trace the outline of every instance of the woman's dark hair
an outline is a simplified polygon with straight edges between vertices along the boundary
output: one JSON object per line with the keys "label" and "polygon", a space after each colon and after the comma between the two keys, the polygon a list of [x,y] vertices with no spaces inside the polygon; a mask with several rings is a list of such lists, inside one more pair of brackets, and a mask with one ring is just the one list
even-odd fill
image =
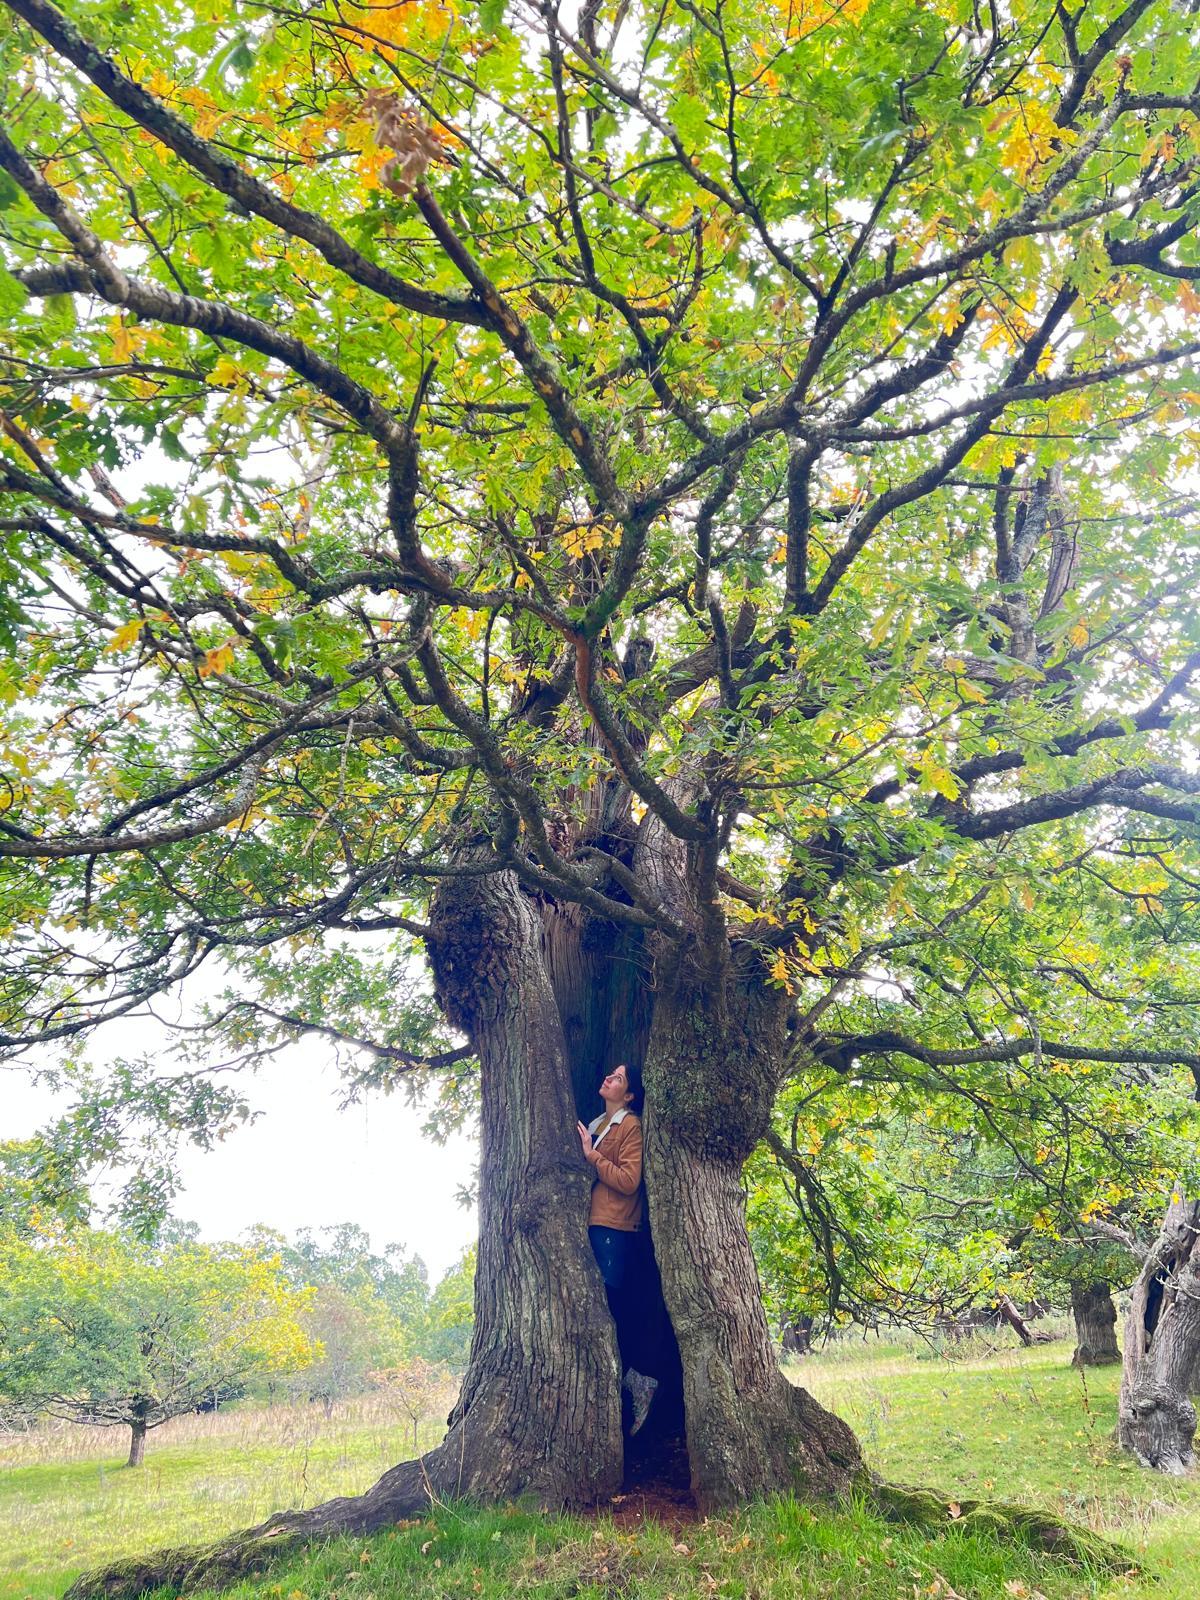
{"label": "woman's dark hair", "polygon": [[640,1116],[644,1105],[644,1088],[641,1070],[637,1067],[629,1063],[622,1063],[625,1068],[627,1078],[628,1088],[633,1097],[629,1104],[629,1109]]}

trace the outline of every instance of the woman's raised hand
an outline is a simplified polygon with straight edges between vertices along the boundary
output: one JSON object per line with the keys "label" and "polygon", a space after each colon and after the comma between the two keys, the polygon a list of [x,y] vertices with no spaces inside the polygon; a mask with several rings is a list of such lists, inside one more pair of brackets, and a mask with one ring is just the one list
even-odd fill
{"label": "woman's raised hand", "polygon": [[591,1161],[594,1143],[593,1138],[586,1125],[579,1121],[576,1126],[580,1137],[582,1149],[585,1158]]}

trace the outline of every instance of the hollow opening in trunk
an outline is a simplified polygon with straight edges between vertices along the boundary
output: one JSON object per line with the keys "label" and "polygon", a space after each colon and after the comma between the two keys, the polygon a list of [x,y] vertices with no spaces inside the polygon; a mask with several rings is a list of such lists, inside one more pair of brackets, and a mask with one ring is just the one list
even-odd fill
{"label": "hollow opening in trunk", "polygon": [[[617,1336],[623,1454],[622,1494],[646,1496],[659,1503],[692,1508],[690,1461],[687,1446],[682,1362],[678,1342],[665,1301],[644,1190],[640,1228],[616,1242],[627,1252],[627,1275],[622,1288],[606,1287],[610,1275],[600,1257],[606,1244],[593,1233],[592,1244],[606,1282],[605,1293]],[[613,1054],[612,1047],[592,1063],[582,1084],[577,1070],[575,1086],[582,1121],[593,1115],[600,1080],[604,1077]],[[616,1058],[641,1065],[645,1041],[645,1018],[641,1018],[640,1037],[620,1041],[635,1046]]]}
{"label": "hollow opening in trunk", "polygon": [[1157,1328],[1162,1307],[1166,1285],[1177,1264],[1175,1256],[1169,1256],[1163,1262],[1147,1289],[1143,1321],[1145,1340],[1144,1348],[1148,1349]]}
{"label": "hollow opening in trunk", "polygon": [[649,1223],[644,1221],[639,1240],[638,1280],[625,1312],[633,1325],[627,1343],[632,1367],[657,1383],[643,1421],[634,1432],[636,1397],[633,1388],[622,1386],[622,1429],[624,1440],[623,1493],[648,1493],[662,1499],[691,1504],[691,1473],[687,1448],[682,1364],[677,1339],[665,1304]]}

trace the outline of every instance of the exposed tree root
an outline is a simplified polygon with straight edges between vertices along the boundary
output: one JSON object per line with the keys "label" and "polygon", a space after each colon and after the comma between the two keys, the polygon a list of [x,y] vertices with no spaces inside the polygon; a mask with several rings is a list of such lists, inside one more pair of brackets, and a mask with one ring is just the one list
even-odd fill
{"label": "exposed tree root", "polygon": [[1137,1565],[1121,1546],[1047,1512],[1006,1503],[966,1499],[954,1500],[930,1489],[894,1484],[875,1479],[865,1486],[869,1504],[887,1519],[941,1531],[953,1523],[967,1531],[987,1531],[1000,1538],[1014,1538],[1040,1551],[1107,1572],[1127,1572]]}
{"label": "exposed tree root", "polygon": [[217,1543],[170,1548],[143,1558],[119,1561],[80,1575],[63,1600],[130,1600],[164,1586],[183,1593],[226,1587],[313,1542],[343,1535],[367,1535],[407,1518],[425,1515],[439,1495],[434,1482],[438,1465],[436,1450],[428,1457],[394,1466],[364,1495],[334,1499],[308,1511],[278,1513],[256,1527],[243,1530]]}
{"label": "exposed tree root", "polygon": [[[132,1600],[162,1587],[182,1594],[228,1586],[313,1543],[344,1535],[366,1536],[405,1519],[424,1516],[443,1496],[436,1483],[442,1463],[436,1450],[427,1457],[395,1466],[364,1495],[334,1499],[306,1512],[278,1513],[260,1525],[210,1545],[194,1545],[161,1551],[147,1557],[116,1562],[80,1576],[67,1592],[63,1600]],[[971,1531],[987,1531],[1000,1538],[1013,1538],[1056,1557],[1108,1572],[1127,1572],[1135,1564],[1120,1546],[1051,1515],[1025,1507],[966,1499],[954,1501],[932,1490],[883,1482],[863,1473],[854,1482],[871,1507],[890,1520],[942,1532],[952,1523]]]}

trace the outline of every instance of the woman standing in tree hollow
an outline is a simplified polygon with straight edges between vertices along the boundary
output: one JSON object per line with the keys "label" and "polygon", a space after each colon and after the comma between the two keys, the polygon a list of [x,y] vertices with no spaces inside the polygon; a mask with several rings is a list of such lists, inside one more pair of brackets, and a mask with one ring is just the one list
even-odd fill
{"label": "woman standing in tree hollow", "polygon": [[604,1282],[608,1303],[616,1328],[624,1384],[633,1401],[632,1435],[643,1425],[658,1382],[632,1365],[637,1356],[636,1342],[641,1332],[636,1302],[641,1252],[640,1232],[645,1211],[642,1181],[642,1133],[639,1114],[644,1098],[639,1070],[620,1063],[603,1079],[599,1090],[605,1110],[588,1125],[577,1124],[584,1156],[595,1171],[589,1211],[589,1238]]}

